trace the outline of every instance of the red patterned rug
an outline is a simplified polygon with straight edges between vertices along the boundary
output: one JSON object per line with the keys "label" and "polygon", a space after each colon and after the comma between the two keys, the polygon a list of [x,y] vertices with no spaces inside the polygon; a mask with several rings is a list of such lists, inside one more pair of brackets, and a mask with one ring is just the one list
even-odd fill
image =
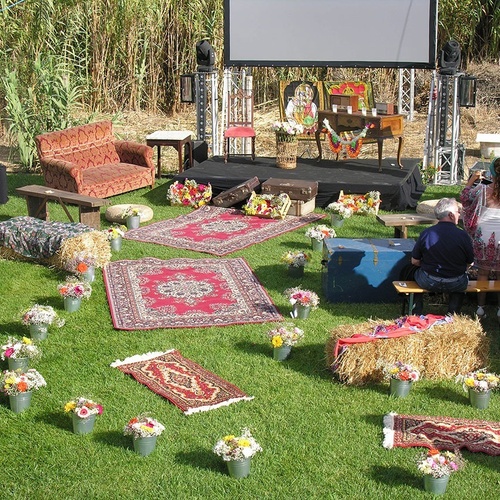
{"label": "red patterned rug", "polygon": [[111,262],[102,270],[114,328],[128,330],[222,326],[237,324],[275,322],[283,319],[267,293],[243,258],[223,259],[179,259],[162,260],[154,258],[145,258],[137,260],[127,260]]}
{"label": "red patterned rug", "polygon": [[483,452],[489,455],[500,456],[500,422],[462,419],[447,417],[437,417],[406,415],[391,413],[384,417],[384,439],[383,446],[389,449],[395,447],[420,447],[435,448],[441,450],[451,450],[465,448],[472,452]]}
{"label": "red patterned rug", "polygon": [[191,250],[221,256],[225,255],[301,227],[312,222],[322,219],[326,215],[312,213],[302,216],[288,216],[283,219],[266,219],[242,214],[241,210],[211,206],[204,206],[191,213],[138,228],[126,232],[125,238],[140,241],[159,244],[176,248]]}
{"label": "red patterned rug", "polygon": [[140,383],[146,386],[157,394],[167,399],[183,411],[185,415],[210,410],[240,401],[253,399],[236,387],[192,361],[182,356],[178,350],[173,349],[162,353],[155,352],[129,357],[122,361],[118,360],[111,364],[126,374],[130,374]]}

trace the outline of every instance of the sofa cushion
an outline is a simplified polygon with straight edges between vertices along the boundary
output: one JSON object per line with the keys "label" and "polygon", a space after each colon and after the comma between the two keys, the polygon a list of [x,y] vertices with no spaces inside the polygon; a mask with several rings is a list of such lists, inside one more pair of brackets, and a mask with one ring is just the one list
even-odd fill
{"label": "sofa cushion", "polygon": [[111,222],[121,223],[125,224],[125,220],[122,216],[123,211],[128,207],[137,208],[140,212],[141,216],[140,219],[141,223],[151,220],[153,217],[153,210],[149,207],[145,205],[135,204],[121,204],[108,207],[105,213],[105,219]]}
{"label": "sofa cushion", "polygon": [[101,198],[105,198],[151,185],[151,171],[147,168],[126,163],[114,163],[88,168],[82,171],[82,181],[81,194]]}

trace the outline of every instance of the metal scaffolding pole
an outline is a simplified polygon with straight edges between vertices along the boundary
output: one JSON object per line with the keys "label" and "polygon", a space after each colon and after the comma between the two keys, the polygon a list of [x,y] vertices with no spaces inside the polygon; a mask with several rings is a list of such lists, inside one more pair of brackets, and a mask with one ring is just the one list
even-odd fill
{"label": "metal scaffolding pole", "polygon": [[399,82],[398,105],[398,112],[401,114],[406,115],[408,121],[412,121],[414,118],[414,100],[415,78],[415,69],[399,69]]}
{"label": "metal scaffolding pole", "polygon": [[210,156],[219,151],[218,128],[218,77],[216,72],[197,72],[195,75],[196,101],[197,131],[197,140],[207,141]]}

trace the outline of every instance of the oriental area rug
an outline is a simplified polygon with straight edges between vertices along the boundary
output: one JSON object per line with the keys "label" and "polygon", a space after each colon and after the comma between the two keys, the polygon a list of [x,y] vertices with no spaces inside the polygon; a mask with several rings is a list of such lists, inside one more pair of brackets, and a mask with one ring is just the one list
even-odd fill
{"label": "oriental area rug", "polygon": [[204,206],[188,214],[151,224],[140,228],[127,231],[125,235],[126,239],[141,241],[221,256],[225,255],[301,227],[321,219],[326,215],[312,213],[301,216],[287,216],[283,219],[269,219],[245,215],[238,209],[209,206]]}
{"label": "oriental area rug", "polygon": [[129,330],[139,330],[161,328],[179,328],[221,326],[240,324],[273,322],[282,320],[282,316],[246,262],[243,258],[223,259],[186,259],[182,258],[163,260],[150,257],[137,260],[125,260],[112,262],[103,269],[104,281],[113,324],[116,329]]}
{"label": "oriental area rug", "polygon": [[389,449],[395,447],[426,447],[452,451],[456,449],[465,448],[472,452],[481,452],[495,456],[500,455],[500,422],[496,422],[445,417],[437,417],[406,415],[399,415],[394,412],[384,416],[384,437],[383,446]]}
{"label": "oriental area rug", "polygon": [[252,399],[235,386],[190,360],[182,356],[178,350],[173,349],[165,352],[155,352],[129,357],[122,361],[118,360],[111,364],[126,374],[132,375],[138,382],[146,386],[157,394],[165,398],[182,410],[185,415],[211,410],[237,402]]}

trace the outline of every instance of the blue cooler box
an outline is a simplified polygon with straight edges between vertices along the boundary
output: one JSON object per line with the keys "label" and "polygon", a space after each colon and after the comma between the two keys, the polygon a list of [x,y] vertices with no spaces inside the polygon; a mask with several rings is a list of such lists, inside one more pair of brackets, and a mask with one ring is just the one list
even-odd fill
{"label": "blue cooler box", "polygon": [[416,240],[395,238],[389,239],[350,239],[334,238],[324,240],[323,253],[323,268],[322,281],[324,294],[329,302],[365,302],[369,303],[384,302],[395,302],[399,299],[397,293],[392,285],[392,281],[398,280],[402,268],[411,261],[411,253]]}

